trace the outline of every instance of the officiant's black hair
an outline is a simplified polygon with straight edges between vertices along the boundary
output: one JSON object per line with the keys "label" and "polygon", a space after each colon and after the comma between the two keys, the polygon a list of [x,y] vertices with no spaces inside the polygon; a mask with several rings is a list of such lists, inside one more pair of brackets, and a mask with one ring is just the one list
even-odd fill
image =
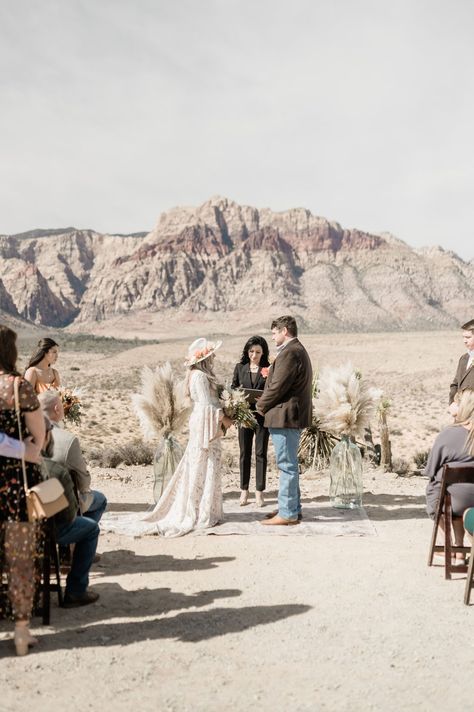
{"label": "officiant's black hair", "polygon": [[474,332],[474,319],[462,325],[461,329],[464,330],[469,330],[473,332]]}
{"label": "officiant's black hair", "polygon": [[260,362],[260,367],[267,367],[270,365],[269,358],[269,347],[267,341],[263,337],[259,336],[253,336],[248,339],[245,345],[243,350],[242,355],[240,362],[242,364],[246,364],[250,362],[248,352],[252,347],[257,345],[262,348],[262,356]]}

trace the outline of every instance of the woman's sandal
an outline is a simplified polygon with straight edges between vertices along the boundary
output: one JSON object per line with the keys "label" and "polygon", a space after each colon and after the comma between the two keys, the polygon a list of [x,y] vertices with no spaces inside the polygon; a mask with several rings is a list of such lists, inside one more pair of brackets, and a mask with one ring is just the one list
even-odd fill
{"label": "woman's sandal", "polygon": [[248,490],[242,490],[240,496],[240,500],[239,502],[240,506],[244,506],[247,505],[248,501],[248,497],[249,495]]}

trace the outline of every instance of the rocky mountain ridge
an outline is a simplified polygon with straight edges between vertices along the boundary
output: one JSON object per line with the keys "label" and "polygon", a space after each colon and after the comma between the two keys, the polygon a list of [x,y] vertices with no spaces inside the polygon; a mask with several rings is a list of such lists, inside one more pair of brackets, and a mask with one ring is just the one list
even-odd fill
{"label": "rocky mountain ridge", "polygon": [[375,235],[358,230],[348,230],[303,208],[279,212],[242,205],[217,196],[196,208],[176,208],[162,214],[152,232],[129,235],[108,235],[89,230],[36,230],[12,236],[0,236],[0,310],[5,314],[47,326],[62,327],[70,325],[83,330],[112,317],[143,314],[173,314],[177,319],[198,320],[204,315],[225,316],[226,325],[232,321],[232,313],[247,314],[249,326],[284,312],[295,313],[309,331],[375,330],[451,328],[474,315],[473,281],[474,264],[438,247],[416,250],[387,233]]}

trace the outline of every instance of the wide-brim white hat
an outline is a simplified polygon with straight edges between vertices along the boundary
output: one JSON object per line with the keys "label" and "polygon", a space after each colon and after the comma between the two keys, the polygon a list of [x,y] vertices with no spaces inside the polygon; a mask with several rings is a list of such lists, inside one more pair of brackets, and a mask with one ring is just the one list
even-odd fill
{"label": "wide-brim white hat", "polygon": [[222,344],[221,340],[215,342],[209,341],[206,338],[202,337],[195,340],[188,348],[188,354],[185,362],[185,366],[189,367],[204,360],[214,353]]}

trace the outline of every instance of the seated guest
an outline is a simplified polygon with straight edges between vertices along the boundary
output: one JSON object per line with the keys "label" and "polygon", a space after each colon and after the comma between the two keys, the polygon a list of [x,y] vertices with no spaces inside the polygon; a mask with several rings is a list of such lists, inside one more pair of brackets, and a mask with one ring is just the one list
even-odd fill
{"label": "seated guest", "polygon": [[88,590],[90,568],[94,562],[100,530],[98,524],[95,520],[85,516],[77,515],[78,505],[75,494],[73,481],[66,466],[53,461],[54,445],[53,426],[48,422],[44,451],[43,469],[46,476],[58,478],[63,486],[69,506],[54,516],[57,543],[61,546],[69,546],[74,544],[70,571],[67,576],[64,603],[65,607],[74,607],[87,605],[96,602],[100,596],[96,593]]}
{"label": "seated guest", "polygon": [[[429,479],[426,491],[427,512],[431,518],[435,517],[440,495],[443,468],[445,464],[474,464],[474,390],[466,389],[462,393],[459,399],[458,409],[454,424],[445,428],[437,437],[431,450],[424,473]],[[451,496],[453,515],[460,518],[466,509],[474,506],[474,483],[460,483],[449,486],[449,491]],[[453,524],[455,546],[463,546],[464,528],[461,519],[454,519]],[[455,558],[463,560],[465,556],[460,552]],[[442,519],[441,526],[445,527]]]}
{"label": "seated guest", "polygon": [[59,422],[65,417],[61,398],[56,390],[48,390],[38,395],[43,412],[50,420],[54,428],[54,452],[51,459],[67,468],[77,488],[79,499],[80,514],[99,522],[106,507],[107,503],[105,496],[101,492],[90,490],[91,478],[77,436],[60,427]]}

